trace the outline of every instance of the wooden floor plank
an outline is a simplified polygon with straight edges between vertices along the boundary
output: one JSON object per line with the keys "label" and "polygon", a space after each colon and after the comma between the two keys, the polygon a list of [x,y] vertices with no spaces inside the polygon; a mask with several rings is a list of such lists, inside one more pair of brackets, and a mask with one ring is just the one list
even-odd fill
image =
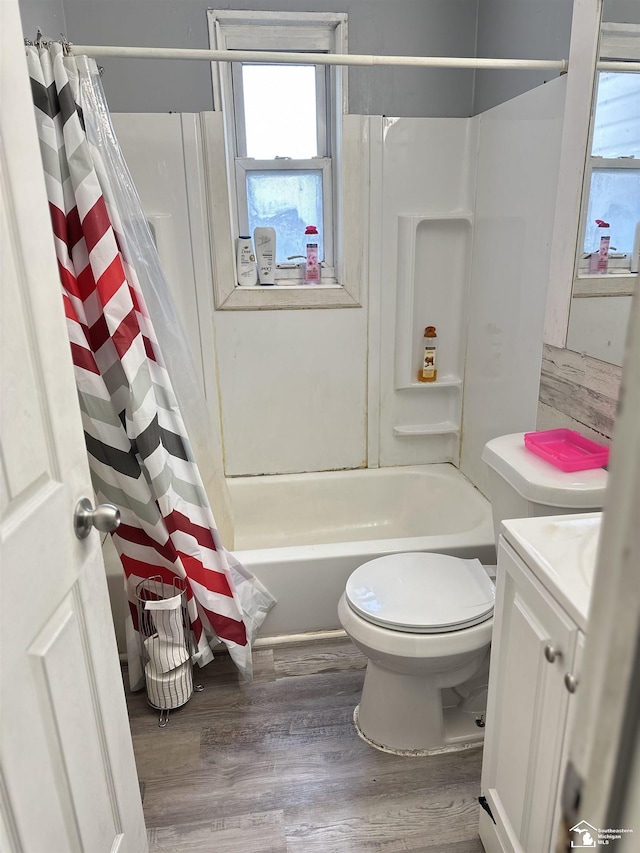
{"label": "wooden floor plank", "polygon": [[273,649],[273,656],[275,672],[279,676],[295,676],[354,669],[364,670],[368,661],[364,655],[346,640],[334,640],[316,643],[303,648],[297,647],[285,647]]}
{"label": "wooden floor plank", "polygon": [[[177,731],[169,726],[159,732],[156,724],[153,730],[140,732],[132,735],[137,769],[139,778],[147,782],[158,776],[162,777],[167,774],[174,775],[179,772],[191,772],[198,769],[200,764],[200,737],[198,732],[191,731],[187,732]],[[159,751],[163,761],[159,761]]]}
{"label": "wooden floor plank", "polygon": [[372,800],[362,796],[345,797],[329,813],[321,802],[315,809],[308,802],[303,808],[285,809],[287,845],[289,853],[313,852],[334,853],[354,849],[379,853],[396,853],[425,845],[425,840],[442,845],[467,840],[473,836],[477,823],[477,800],[470,792],[464,793],[458,785],[439,791],[416,791],[400,796],[393,790],[382,791],[381,795]]}
{"label": "wooden floor plank", "polygon": [[148,833],[150,853],[216,853],[246,853],[254,850],[263,853],[287,853],[287,844],[285,836],[283,815],[282,810],[264,813],[254,813],[228,818],[180,824],[164,827],[150,829]]}
{"label": "wooden floor plank", "polygon": [[421,853],[482,853],[477,833],[481,748],[420,758],[389,755],[373,749],[358,736],[353,723],[353,711],[360,698],[366,662],[349,641],[332,640],[303,646],[259,650],[254,683],[242,682],[227,655],[218,655],[213,663],[195,675],[206,686],[181,709],[171,713],[168,727],[159,730],[156,712],[148,707],[144,694],[128,694],[130,720],[152,851],[198,853],[315,853]]}

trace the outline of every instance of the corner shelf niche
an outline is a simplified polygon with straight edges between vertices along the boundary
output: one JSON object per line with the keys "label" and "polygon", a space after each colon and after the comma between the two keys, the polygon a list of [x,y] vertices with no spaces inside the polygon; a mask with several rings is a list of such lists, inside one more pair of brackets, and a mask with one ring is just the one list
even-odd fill
{"label": "corner shelf niche", "polygon": [[[461,388],[463,314],[468,278],[472,212],[463,210],[446,213],[434,213],[402,215],[398,216],[398,269],[396,303],[395,390]],[[436,325],[438,332],[437,368],[442,377],[433,383],[420,383],[416,381],[425,325]]]}

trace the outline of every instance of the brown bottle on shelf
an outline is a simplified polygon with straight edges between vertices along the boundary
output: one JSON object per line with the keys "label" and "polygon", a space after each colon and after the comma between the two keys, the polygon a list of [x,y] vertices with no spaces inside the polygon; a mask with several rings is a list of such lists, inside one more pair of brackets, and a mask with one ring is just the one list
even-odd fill
{"label": "brown bottle on shelf", "polygon": [[426,326],[424,333],[424,346],[422,364],[418,372],[418,382],[435,382],[437,377],[436,360],[436,327],[432,326]]}

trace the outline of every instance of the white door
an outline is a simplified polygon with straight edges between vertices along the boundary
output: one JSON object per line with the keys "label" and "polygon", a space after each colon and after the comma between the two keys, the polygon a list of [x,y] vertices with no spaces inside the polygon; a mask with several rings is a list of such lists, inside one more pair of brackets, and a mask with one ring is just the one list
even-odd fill
{"label": "white door", "polygon": [[2,553],[0,584],[1,769],[0,788],[0,848],[28,853],[140,853],[148,849],[98,532],[81,541],[74,535],[73,516],[77,500],[92,493],[72,369],[18,11],[17,0],[0,0],[1,76],[0,107],[0,236],[2,241],[0,530]]}

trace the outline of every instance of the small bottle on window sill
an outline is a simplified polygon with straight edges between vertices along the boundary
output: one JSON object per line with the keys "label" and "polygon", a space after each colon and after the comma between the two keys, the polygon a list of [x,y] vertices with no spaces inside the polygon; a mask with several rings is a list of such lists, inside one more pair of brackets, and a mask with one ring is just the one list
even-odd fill
{"label": "small bottle on window sill", "polygon": [[599,247],[598,251],[591,254],[589,269],[590,273],[595,274],[607,274],[610,248],[610,236],[608,232],[610,224],[598,218],[595,222],[599,229],[603,229],[599,234]]}
{"label": "small bottle on window sill", "polygon": [[306,254],[305,279],[305,283],[319,283],[321,278],[320,267],[318,259],[318,232],[316,226],[311,225],[306,227],[305,233],[306,241]]}

